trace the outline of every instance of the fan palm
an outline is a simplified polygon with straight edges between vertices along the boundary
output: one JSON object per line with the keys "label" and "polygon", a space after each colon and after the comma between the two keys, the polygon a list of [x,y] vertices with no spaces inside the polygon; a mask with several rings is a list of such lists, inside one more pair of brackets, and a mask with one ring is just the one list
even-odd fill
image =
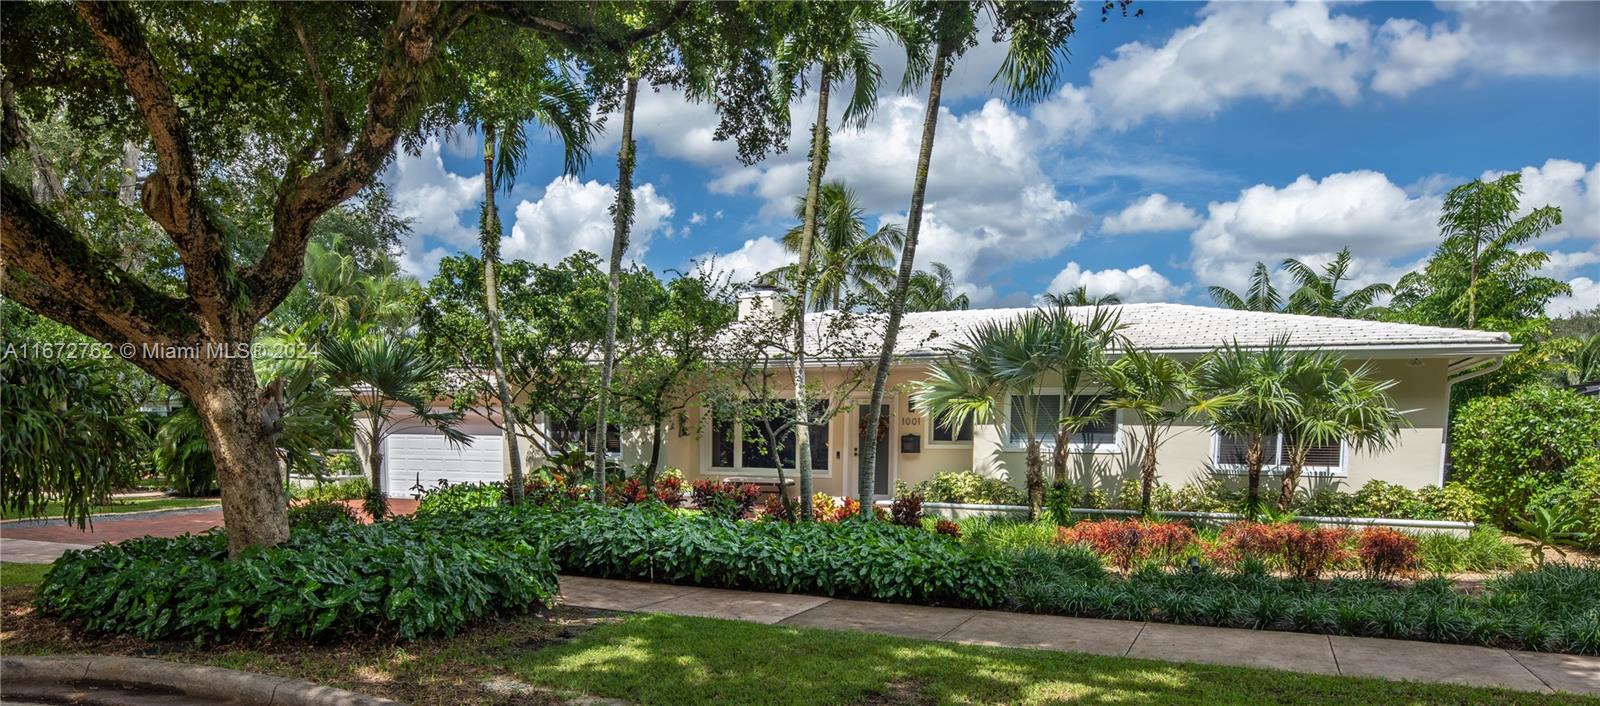
{"label": "fan palm", "polygon": [[1372,368],[1366,364],[1353,371],[1345,367],[1343,357],[1334,354],[1314,351],[1296,354],[1290,361],[1290,374],[1285,378],[1284,391],[1294,399],[1294,410],[1284,429],[1285,470],[1277,503],[1281,511],[1289,508],[1309,454],[1315,448],[1344,443],[1355,451],[1388,449],[1398,439],[1399,429],[1406,423],[1404,413],[1396,409],[1388,393],[1395,381],[1371,379]]}
{"label": "fan palm", "polygon": [[[329,341],[322,348],[322,366],[331,383],[347,392],[353,414],[364,415],[366,423],[356,425],[356,439],[367,447],[368,474],[375,491],[382,492],[383,444],[391,434],[423,428],[433,429],[454,443],[468,445],[471,440],[455,427],[464,418],[460,411],[438,412],[431,409],[429,388],[437,384],[444,368],[413,339],[393,339],[377,336]],[[403,424],[395,420],[395,413],[403,408],[416,422]]]}
{"label": "fan palm", "polygon": [[[1082,317],[1075,316],[1071,307],[1043,308],[1038,316],[1043,319],[1046,331],[1043,353],[1050,371],[1063,390],[1062,402],[1070,402],[1075,392],[1089,381],[1101,377],[1107,364],[1107,353],[1119,342],[1120,316],[1115,310],[1096,307]],[[1070,404],[1063,404],[1056,422],[1055,442],[1052,455],[1054,479],[1057,484],[1066,482],[1071,440],[1088,425],[1105,413],[1097,408],[1074,409]]]}
{"label": "fan palm", "polygon": [[1208,292],[1215,303],[1228,309],[1267,312],[1283,312],[1283,299],[1271,280],[1270,272],[1265,263],[1258,261],[1253,269],[1247,290],[1242,296],[1222,286],[1208,286]]}
{"label": "fan palm", "polygon": [[1267,346],[1259,350],[1247,349],[1236,342],[1227,343],[1202,358],[1194,372],[1197,393],[1210,398],[1232,395],[1231,403],[1208,410],[1203,419],[1205,427],[1218,434],[1231,436],[1241,440],[1244,446],[1244,462],[1248,476],[1246,513],[1253,520],[1260,511],[1260,479],[1269,445],[1293,418],[1299,402],[1289,387],[1289,378],[1294,371],[1295,355],[1288,349],[1288,338],[1274,338]]}
{"label": "fan palm", "polygon": [[1103,379],[1109,394],[1101,403],[1102,410],[1131,412],[1137,415],[1137,421],[1130,426],[1130,436],[1138,449],[1141,487],[1140,512],[1150,512],[1151,494],[1158,474],[1158,452],[1176,422],[1186,418],[1208,416],[1232,403],[1238,393],[1226,393],[1208,397],[1197,395],[1191,370],[1176,359],[1137,348],[1130,348],[1103,371]]}
{"label": "fan palm", "polygon": [[1287,310],[1294,313],[1353,319],[1373,319],[1381,310],[1373,304],[1381,296],[1392,293],[1393,286],[1377,282],[1341,295],[1340,288],[1347,278],[1353,259],[1347,246],[1339,252],[1336,257],[1319,271],[1295,258],[1284,259],[1282,265],[1299,287],[1289,296]]}
{"label": "fan palm", "polygon": [[1037,519],[1042,504],[1045,486],[1042,451],[1044,434],[1053,430],[1055,419],[1041,419],[1042,397],[1035,392],[1053,371],[1048,354],[1054,330],[1039,312],[1010,320],[986,322],[969,331],[950,356],[932,365],[928,378],[916,384],[912,396],[919,408],[934,416],[937,423],[958,428],[970,422],[1001,426],[1003,433],[1020,435],[1024,448],[1030,518]]}
{"label": "fan palm", "polygon": [[956,292],[953,274],[949,267],[942,263],[936,262],[931,264],[931,271],[918,270],[913,275],[908,284],[905,307],[908,312],[944,311],[951,310],[965,310],[969,308],[970,302],[968,294]]}

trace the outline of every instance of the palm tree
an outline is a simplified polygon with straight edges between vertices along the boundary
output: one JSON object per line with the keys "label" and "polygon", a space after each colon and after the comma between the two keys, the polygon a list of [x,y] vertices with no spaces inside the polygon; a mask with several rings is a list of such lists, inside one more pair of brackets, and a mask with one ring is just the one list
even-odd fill
{"label": "palm tree", "polygon": [[1097,306],[1119,305],[1123,303],[1119,295],[1115,293],[1104,294],[1097,297],[1092,297],[1088,295],[1086,286],[1080,286],[1075,289],[1065,293],[1048,293],[1043,296],[1043,302],[1048,305],[1058,307]]}
{"label": "palm tree", "polygon": [[1404,413],[1396,409],[1387,391],[1396,384],[1393,380],[1371,379],[1372,369],[1368,363],[1353,371],[1345,367],[1343,357],[1334,354],[1313,351],[1296,354],[1290,363],[1291,371],[1286,379],[1285,390],[1295,400],[1294,413],[1284,429],[1285,471],[1277,504],[1280,510],[1289,509],[1309,454],[1316,448],[1347,442],[1353,450],[1384,450],[1393,445],[1405,420]]}
{"label": "palm tree", "polygon": [[1137,422],[1130,426],[1130,434],[1139,452],[1141,492],[1140,511],[1147,514],[1151,508],[1151,491],[1157,479],[1159,450],[1176,422],[1186,418],[1207,416],[1233,402],[1234,393],[1205,397],[1197,395],[1191,370],[1176,359],[1137,348],[1129,348],[1104,371],[1104,381],[1110,394],[1100,403],[1105,411],[1125,411],[1137,414]]}
{"label": "palm tree", "polygon": [[1194,372],[1196,391],[1206,397],[1233,396],[1232,403],[1209,410],[1204,418],[1204,426],[1215,433],[1242,439],[1248,479],[1246,515],[1255,520],[1260,510],[1260,478],[1270,443],[1276,445],[1276,436],[1293,420],[1299,402],[1289,388],[1289,378],[1294,369],[1294,356],[1288,347],[1288,338],[1274,339],[1262,350],[1249,350],[1235,342],[1225,344],[1201,359]]}
{"label": "palm tree", "polygon": [[[907,67],[903,88],[927,80],[928,91],[922,131],[907,217],[906,234],[894,288],[890,291],[887,323],[877,359],[864,430],[877,429],[887,385],[889,369],[906,304],[922,220],[932,152],[942,97],[943,83],[955,60],[976,43],[979,29],[978,15],[986,10],[994,22],[994,38],[1009,40],[1005,58],[991,83],[999,84],[1012,101],[1031,101],[1044,97],[1055,84],[1065,53],[1066,42],[1075,30],[1077,3],[1006,3],[981,0],[975,1],[914,4],[897,19],[898,33],[907,46]],[[858,497],[864,507],[872,500],[877,446],[863,434],[858,463]]]}
{"label": "palm tree", "polygon": [[1287,310],[1296,313],[1340,318],[1359,319],[1375,318],[1381,309],[1373,305],[1378,297],[1391,294],[1394,288],[1389,284],[1375,283],[1344,294],[1340,294],[1340,286],[1346,280],[1353,259],[1349,248],[1345,247],[1320,271],[1297,259],[1291,258],[1285,259],[1282,265],[1299,286],[1289,297]]}
{"label": "palm tree", "polygon": [[[431,408],[428,387],[437,383],[444,369],[440,362],[428,355],[416,340],[407,338],[394,339],[375,335],[348,339],[334,339],[322,347],[323,370],[332,384],[347,391],[353,413],[365,415],[366,425],[356,424],[356,438],[367,447],[368,474],[376,497],[382,498],[383,443],[392,434],[420,428],[433,428],[456,444],[470,444],[470,439],[455,428],[464,416],[460,411],[436,412]],[[412,424],[401,424],[393,420],[394,413],[403,408],[417,420]],[[374,516],[383,514],[380,506]]]}
{"label": "palm tree", "polygon": [[913,274],[908,286],[905,307],[908,312],[944,311],[951,310],[965,310],[969,308],[970,302],[968,294],[956,292],[953,274],[949,267],[939,261],[931,264],[931,271],[918,270]]}
{"label": "palm tree", "polygon": [[484,44],[481,50],[495,52],[496,61],[466,62],[469,68],[515,61],[524,67],[517,82],[504,81],[505,74],[493,72],[468,78],[469,90],[457,119],[482,133],[483,196],[478,233],[482,252],[486,323],[489,334],[495,395],[498,399],[510,462],[511,503],[521,503],[524,483],[516,417],[506,369],[498,282],[499,248],[503,230],[495,197],[497,192],[510,189],[527,156],[527,128],[536,125],[548,129],[562,140],[565,174],[579,173],[589,158],[588,146],[597,128],[586,91],[540,44],[508,39]]}
{"label": "palm tree", "polygon": [[1024,447],[1030,519],[1038,519],[1045,488],[1042,453],[1043,433],[1055,428],[1056,416],[1045,413],[1044,398],[1036,392],[1052,371],[1047,351],[1051,348],[1053,329],[1039,311],[1021,317],[1006,321],[988,321],[970,330],[951,355],[933,365],[927,378],[914,386],[912,397],[917,406],[935,417],[937,423],[959,428],[970,422],[997,425],[1008,435],[1019,435]]}
{"label": "palm tree", "polygon": [[1600,334],[1593,334],[1575,339],[1576,347],[1564,356],[1566,367],[1564,378],[1567,385],[1577,385],[1594,381],[1600,381]]}
{"label": "palm tree", "polygon": [[[874,232],[869,232],[865,222],[865,214],[856,192],[841,181],[831,181],[821,187],[817,217],[817,236],[813,244],[813,257],[820,262],[808,284],[811,294],[808,308],[815,311],[842,308],[848,294],[853,293],[867,299],[882,299],[894,275],[893,265],[896,249],[903,245],[904,231],[898,224],[885,224]],[[804,221],[805,201],[800,198],[795,210],[796,218],[803,221],[783,234],[782,243],[786,251],[798,254],[804,241],[805,231]],[[765,283],[776,284],[792,281],[797,265],[788,265],[769,272],[761,278]]]}
{"label": "palm tree", "polygon": [[1071,307],[1054,307],[1041,310],[1040,315],[1047,330],[1042,353],[1048,368],[1062,388],[1062,403],[1056,423],[1055,442],[1052,455],[1054,479],[1057,484],[1066,482],[1072,439],[1089,424],[1101,417],[1103,411],[1097,408],[1074,409],[1071,404],[1074,395],[1085,383],[1102,375],[1106,366],[1107,354],[1119,341],[1120,315],[1111,309],[1093,308],[1081,321],[1074,315]]}
{"label": "palm tree", "polygon": [[1259,261],[1255,264],[1245,296],[1241,296],[1224,287],[1218,286],[1208,287],[1208,292],[1216,304],[1229,309],[1266,312],[1283,312],[1283,301],[1278,291],[1271,281],[1270,273],[1265,263]]}
{"label": "palm tree", "polygon": [[[777,92],[781,114],[788,115],[789,87],[804,87],[806,72],[817,66],[817,112],[813,120],[806,192],[801,205],[802,224],[794,247],[798,257],[790,282],[794,296],[793,351],[796,469],[800,481],[801,517],[812,518],[812,470],[809,435],[811,406],[806,385],[805,313],[810,299],[807,290],[814,278],[813,258],[821,216],[821,185],[828,158],[830,129],[828,123],[829,101],[834,82],[848,75],[854,89],[843,111],[844,124],[860,126],[869,118],[876,105],[879,70],[873,58],[875,32],[884,27],[887,16],[883,5],[875,2],[841,2],[797,6],[798,26],[781,45],[773,63],[783,89]],[[840,238],[851,239],[847,214],[836,214]]]}

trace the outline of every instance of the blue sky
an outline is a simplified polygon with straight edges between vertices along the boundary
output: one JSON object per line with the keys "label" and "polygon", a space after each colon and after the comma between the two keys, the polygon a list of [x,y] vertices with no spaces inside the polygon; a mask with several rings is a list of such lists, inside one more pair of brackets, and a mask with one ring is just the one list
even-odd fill
{"label": "blue sky", "polygon": [[[1437,242],[1438,200],[1452,184],[1521,170],[1527,208],[1548,203],[1562,207],[1566,222],[1540,244],[1555,254],[1547,273],[1572,284],[1575,294],[1552,303],[1552,314],[1600,305],[1600,3],[1476,4],[1375,3],[1366,5],[1142,3],[1143,18],[1083,19],[1058,90],[1034,105],[1009,105],[993,97],[987,84],[1005,49],[985,42],[965,56],[949,80],[935,150],[918,267],[943,260],[979,306],[1024,305],[1042,293],[1079,286],[1136,301],[1206,302],[1205,285],[1241,286],[1253,261],[1324,261],[1345,244],[1354,250],[1358,281],[1391,281],[1417,266]],[[795,108],[795,149],[747,168],[737,163],[731,146],[710,140],[715,114],[670,92],[647,92],[640,98],[637,231],[630,255],[661,271],[706,261],[745,277],[785,262],[774,238],[792,224],[790,206],[803,187],[805,121],[815,110],[808,97]],[[560,151],[541,134],[525,171],[502,205],[505,256],[553,262],[580,248],[609,251],[615,135],[603,137],[587,170],[573,179],[559,177]],[[481,189],[475,136],[462,132],[458,142],[435,142],[419,156],[401,156],[386,175],[403,213],[416,220],[405,258],[407,269],[425,278],[448,252],[476,250],[476,210]],[[903,59],[898,46],[880,46],[886,88],[873,122],[861,130],[835,130],[828,178],[843,179],[859,192],[873,223],[904,220],[923,106],[922,95],[894,93]]]}

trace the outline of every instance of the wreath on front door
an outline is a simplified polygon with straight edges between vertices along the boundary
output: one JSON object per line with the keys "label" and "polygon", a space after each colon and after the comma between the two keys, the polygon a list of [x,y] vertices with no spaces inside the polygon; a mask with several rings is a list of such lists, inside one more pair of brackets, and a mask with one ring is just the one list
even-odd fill
{"label": "wreath on front door", "polygon": [[[875,440],[881,440],[887,437],[890,430],[890,420],[888,415],[880,415],[877,432]],[[867,417],[862,415],[858,424],[858,431],[864,433],[867,425]]]}

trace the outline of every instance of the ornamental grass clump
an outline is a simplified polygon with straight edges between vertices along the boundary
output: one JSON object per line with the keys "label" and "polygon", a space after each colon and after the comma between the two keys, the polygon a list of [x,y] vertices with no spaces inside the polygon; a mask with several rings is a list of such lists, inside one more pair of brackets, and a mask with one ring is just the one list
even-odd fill
{"label": "ornamental grass clump", "polygon": [[175,639],[218,641],[246,634],[320,641],[351,635],[391,636],[406,639],[452,634],[472,621],[495,614],[549,605],[557,591],[556,570],[538,536],[522,537],[516,527],[500,522],[494,509],[359,525],[347,522],[297,529],[286,542],[271,548],[250,550],[230,560],[225,536],[217,531],[174,538],[143,538],[67,553],[56,561],[39,586],[35,601],[41,611],[78,624],[90,632],[129,634],[150,641]]}

